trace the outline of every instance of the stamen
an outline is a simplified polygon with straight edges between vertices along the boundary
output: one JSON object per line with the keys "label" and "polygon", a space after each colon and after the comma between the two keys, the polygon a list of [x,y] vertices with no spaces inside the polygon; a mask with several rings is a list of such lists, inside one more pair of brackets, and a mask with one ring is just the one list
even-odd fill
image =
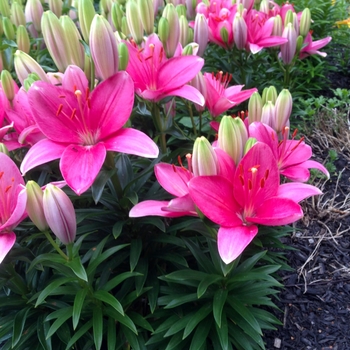
{"label": "stamen", "polygon": [[292,135],[292,139],[294,139],[297,134],[298,130],[299,129],[295,129]]}
{"label": "stamen", "polygon": [[12,187],[12,185],[10,185],[6,187],[4,192],[7,193]]}
{"label": "stamen", "polygon": [[1,171],[0,174],[0,179],[1,179],[4,173],[4,171]]}
{"label": "stamen", "polygon": [[252,186],[253,188],[252,183],[251,179],[248,179],[248,187],[249,191],[252,190]]}
{"label": "stamen", "polygon": [[175,165],[173,163],[172,166],[173,170],[176,174],[176,171],[177,173]]}
{"label": "stamen", "polygon": [[63,108],[63,106],[64,105],[60,104],[56,113],[56,117],[60,114]]}
{"label": "stamen", "polygon": [[239,175],[239,179],[241,183],[242,186],[244,186],[244,179],[242,175]]}
{"label": "stamen", "polygon": [[76,109],[75,107],[72,111],[72,113],[70,117],[71,120],[75,117],[76,113]]}
{"label": "stamen", "polygon": [[304,137],[302,137],[298,142],[291,150],[291,152],[295,150],[304,140]]}
{"label": "stamen", "polygon": [[269,169],[266,169],[264,177],[264,178],[266,181],[269,175]]}
{"label": "stamen", "polygon": [[265,180],[263,177],[260,181],[260,188],[264,188],[265,184]]}
{"label": "stamen", "polygon": [[88,100],[89,98],[89,94],[90,92],[89,87],[87,87],[85,93],[85,99]]}

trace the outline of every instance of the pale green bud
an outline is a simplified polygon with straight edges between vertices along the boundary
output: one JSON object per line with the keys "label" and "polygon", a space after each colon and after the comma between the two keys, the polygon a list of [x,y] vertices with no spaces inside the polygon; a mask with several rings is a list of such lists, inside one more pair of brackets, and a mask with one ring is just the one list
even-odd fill
{"label": "pale green bud", "polygon": [[8,0],[0,0],[0,13],[3,17],[7,17],[10,18],[11,16],[11,10],[9,5]]}
{"label": "pale green bud", "polygon": [[244,148],[244,155],[248,153],[247,152],[257,143],[257,140],[254,138],[250,137],[247,141]]}
{"label": "pale green bud", "polygon": [[289,125],[289,120],[292,110],[293,103],[292,96],[288,89],[283,89],[278,96],[275,105],[275,116],[274,125],[273,127],[278,134],[281,133],[284,128]]}
{"label": "pale green bud", "polygon": [[304,41],[304,37],[300,35],[297,37],[296,46],[296,53],[299,53],[303,46]]}
{"label": "pale green bud", "polygon": [[183,49],[182,54],[183,56],[188,55],[190,56],[193,55],[193,45],[190,44],[186,45]]}
{"label": "pale green bud", "polygon": [[268,15],[270,10],[269,5],[269,0],[262,0],[260,3],[260,9],[259,7],[260,12],[264,13]]}
{"label": "pale green bud", "polygon": [[111,14],[112,22],[117,31],[121,31],[122,19],[124,14],[122,8],[120,4],[116,2],[114,2],[111,9]]}
{"label": "pale green bud", "polygon": [[17,29],[17,36],[16,38],[18,49],[28,54],[30,50],[30,40],[26,27],[22,25],[19,25]]}
{"label": "pale green bud", "polygon": [[213,148],[207,139],[203,136],[197,138],[194,144],[192,158],[192,168],[194,176],[206,176],[217,175],[218,171],[217,164],[218,163],[216,154]]}
{"label": "pale green bud", "polygon": [[67,53],[70,57],[71,63],[83,69],[84,67],[85,54],[83,45],[81,44],[80,40],[82,40],[81,36],[75,24],[69,16],[65,15],[61,16],[59,20],[61,24],[66,37],[70,39],[67,41],[68,47],[68,51]]}
{"label": "pale green bud", "polygon": [[288,23],[291,23],[293,25],[294,23],[293,14],[292,10],[288,10],[285,16],[284,23],[284,27],[286,27]]}
{"label": "pale green bud", "polygon": [[48,224],[45,217],[43,205],[43,191],[37,183],[33,181],[28,181],[26,185],[27,199],[26,210],[30,219],[41,232],[48,230]]}
{"label": "pale green bud", "polygon": [[72,63],[69,50],[68,39],[65,35],[65,32],[59,20],[55,14],[51,11],[45,11],[42,17],[41,22],[42,33],[48,50],[59,71],[64,72],[67,67]]}
{"label": "pale green bud", "polygon": [[227,44],[228,44],[229,34],[226,28],[224,27],[223,26],[220,30],[220,36],[223,42]]}
{"label": "pale green bud", "polygon": [[141,43],[143,39],[143,29],[142,22],[141,22],[136,1],[132,0],[128,0],[126,4],[126,17],[129,29],[132,36],[136,44],[141,44]]}
{"label": "pale green bud", "polygon": [[49,5],[49,9],[58,17],[60,17],[62,14],[62,10],[63,4],[62,0],[48,0]]}
{"label": "pale green bud", "polygon": [[169,27],[169,23],[167,19],[163,17],[161,17],[158,24],[158,35],[164,46],[169,36],[170,29]]}
{"label": "pale green bud", "polygon": [[3,153],[10,157],[10,153],[6,146],[4,145],[6,144],[0,143],[0,153]]}
{"label": "pale green bud", "polygon": [[90,0],[79,0],[78,11],[78,15],[80,27],[85,43],[89,43],[90,28],[91,26],[92,21],[96,13],[93,4],[94,3]]}
{"label": "pale green bud", "polygon": [[168,3],[165,7],[163,11],[162,17],[165,17],[168,21],[170,30],[166,44],[164,48],[166,53],[167,58],[172,57],[173,57],[176,50],[179,42],[180,32],[179,18],[176,10],[174,5],[170,3]]}
{"label": "pale green bud", "polygon": [[300,35],[302,35],[304,38],[309,33],[311,22],[311,13],[309,8],[305,8],[302,13],[300,21],[300,29],[299,27]]}
{"label": "pale green bud", "polygon": [[219,148],[223,150],[228,154],[229,154],[234,161],[237,166],[242,157],[245,144],[248,138],[248,133],[245,125],[241,118],[237,117],[233,118],[230,116],[224,116],[221,121],[218,132],[218,142]]}
{"label": "pale green bud", "polygon": [[261,121],[262,109],[263,104],[262,103],[262,99],[259,93],[258,92],[254,92],[251,96],[249,100],[248,107],[248,118],[249,124],[250,124],[256,121]]}
{"label": "pale green bud", "polygon": [[20,50],[15,51],[14,60],[14,65],[17,77],[23,86],[25,80],[31,72],[32,73],[36,73],[40,78],[40,80],[44,81],[49,83],[50,82],[46,75],[45,71],[42,68],[33,58],[24,52]]}
{"label": "pale green bud", "polygon": [[180,4],[176,6],[176,10],[179,18],[182,16],[186,17],[186,7],[182,4]]}
{"label": "pale green bud", "polygon": [[25,78],[24,83],[23,85],[25,90],[28,92],[33,83],[40,80],[40,77],[35,73],[30,73],[26,79]]}
{"label": "pale green bud", "polygon": [[244,16],[243,15],[245,11],[244,5],[241,3],[237,5],[237,12],[240,16]]}
{"label": "pale green bud", "polygon": [[154,14],[153,1],[151,0],[137,0],[138,8],[142,25],[147,36],[154,32]]}
{"label": "pale green bud", "polygon": [[265,104],[267,101],[271,101],[274,105],[275,103],[278,95],[277,92],[277,88],[276,90],[275,86],[271,86],[266,89],[266,93],[264,97],[263,103]]}
{"label": "pale green bud", "polygon": [[22,5],[17,2],[13,2],[11,6],[11,19],[14,25],[17,27],[20,25],[26,26],[26,20]]}
{"label": "pale green bud", "polygon": [[276,15],[274,19],[274,23],[272,33],[271,35],[274,36],[282,36],[283,30],[283,26],[282,19],[280,15]]}
{"label": "pale green bud", "polygon": [[125,43],[123,42],[122,42],[118,44],[119,62],[118,69],[119,71],[124,70],[126,70],[128,64],[129,58],[129,54],[128,49]]}
{"label": "pale green bud", "polygon": [[128,25],[126,16],[123,16],[122,19],[121,30],[122,34],[124,34],[127,38],[130,34],[131,36],[130,30]]}
{"label": "pale green bud", "polygon": [[15,40],[15,31],[14,26],[11,20],[7,17],[3,17],[3,26],[5,37],[9,40]]}
{"label": "pale green bud", "polygon": [[180,36],[179,41],[183,47],[187,45],[189,41],[188,42],[188,37],[189,27],[188,22],[186,17],[182,15],[179,19]]}
{"label": "pale green bud", "polygon": [[11,101],[14,99],[15,95],[14,85],[14,81],[9,71],[5,70],[2,70],[1,75],[1,80],[2,88],[8,100]]}
{"label": "pale green bud", "polygon": [[262,111],[261,122],[268,125],[268,126],[273,127],[275,119],[275,107],[272,101],[267,101],[264,105]]}
{"label": "pale green bud", "polygon": [[[194,41],[194,29],[190,27],[188,27],[188,42],[190,43]],[[198,52],[197,55],[199,55]]]}

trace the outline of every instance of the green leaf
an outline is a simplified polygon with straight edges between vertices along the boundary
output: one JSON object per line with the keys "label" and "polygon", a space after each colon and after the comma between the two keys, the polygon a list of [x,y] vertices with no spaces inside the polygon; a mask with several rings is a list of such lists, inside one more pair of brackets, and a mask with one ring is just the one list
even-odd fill
{"label": "green leaf", "polygon": [[[164,308],[167,309],[173,308],[183,304],[198,300],[197,295],[197,293],[192,293],[190,294],[186,294],[176,297],[174,297],[172,301],[167,304]],[[159,303],[161,303],[160,301]]]}
{"label": "green leaf", "polygon": [[99,290],[94,293],[94,297],[99,300],[111,306],[118,312],[122,315],[124,315],[124,311],[122,306],[120,302],[112,295],[106,291],[104,290]]}
{"label": "green leaf", "polygon": [[45,262],[51,262],[49,263],[55,262],[63,265],[66,263],[66,259],[65,259],[61,256],[59,254],[53,253],[45,253],[37,256],[31,263],[28,269],[28,273],[30,271],[36,266],[40,264],[43,264],[45,267]]}
{"label": "green leaf", "polygon": [[153,314],[157,305],[158,296],[159,294],[159,280],[155,274],[150,274],[148,280],[149,283],[152,287],[153,288],[149,290],[147,296],[148,294],[148,300],[151,313]]}
{"label": "green leaf", "polygon": [[95,305],[93,308],[93,334],[94,342],[96,349],[96,350],[100,350],[102,345],[103,335],[103,315],[102,310],[100,306]]}
{"label": "green leaf", "polygon": [[222,313],[223,307],[225,303],[227,298],[228,292],[226,289],[220,289],[215,292],[213,300],[213,313],[215,321],[219,328],[221,327]]}
{"label": "green leaf", "polygon": [[52,338],[47,339],[48,329],[49,331],[49,326],[50,326],[48,322],[45,322],[45,317],[44,315],[40,315],[38,318],[37,323],[37,335],[42,349],[45,350],[52,350],[51,339]]}
{"label": "green leaf", "polygon": [[92,326],[94,321],[90,320],[82,326],[79,330],[75,332],[73,336],[69,341],[66,347],[66,350],[71,350],[73,346],[82,336],[86,335],[89,330]]}
{"label": "green leaf", "polygon": [[221,326],[218,326],[218,325],[217,321],[215,325],[216,327],[216,332],[218,336],[222,350],[228,350],[230,349],[229,345],[228,336],[228,329],[227,320],[225,312],[224,311],[221,315],[221,319],[220,322]]}
{"label": "green leaf", "polygon": [[116,173],[116,169],[109,170],[103,169],[101,169],[98,175],[92,185],[91,188],[92,197],[96,205],[97,205],[101,197],[106,184],[109,179]]}
{"label": "green leaf", "polygon": [[122,324],[121,326],[121,331],[122,329],[123,334],[126,338],[128,343],[131,345],[131,349],[136,350],[141,350],[140,345],[139,347],[138,337],[126,327],[125,328]]}
{"label": "green leaf", "polygon": [[46,336],[47,339],[51,337],[62,325],[64,323],[72,316],[72,312],[73,308],[70,306],[66,308],[58,311],[61,311],[60,317],[57,318],[53,323],[48,331],[47,335]]}
{"label": "green leaf", "polygon": [[116,324],[115,320],[111,317],[108,318],[107,338],[107,346],[108,350],[115,350],[116,348]]}
{"label": "green leaf", "polygon": [[128,314],[131,319],[134,323],[134,324],[139,326],[153,333],[154,331],[154,330],[149,322],[142,316],[138,313],[131,311]]}
{"label": "green leaf", "polygon": [[80,289],[77,293],[75,297],[73,306],[72,317],[73,329],[75,330],[79,322],[80,316],[84,302],[85,298],[89,289],[85,288],[84,289]]}
{"label": "green leaf", "polygon": [[112,229],[112,233],[115,239],[117,239],[121,233],[124,225],[126,221],[119,221],[115,223]]}
{"label": "green leaf", "polygon": [[63,284],[64,284],[73,280],[71,277],[62,277],[52,281],[39,295],[36,302],[35,307],[36,307],[42,303],[44,302],[45,298],[55,291],[57,288]]}
{"label": "green leaf", "polygon": [[188,323],[191,319],[194,314],[193,312],[187,314],[186,315],[178,320],[173,324],[171,326],[165,334],[164,337],[167,337],[177,333],[181,330],[185,328]]}
{"label": "green leaf", "polygon": [[223,277],[218,275],[207,275],[199,284],[197,290],[197,295],[199,299],[206,291],[209,286],[215,283],[222,281]]}
{"label": "green leaf", "polygon": [[88,282],[88,278],[85,269],[82,264],[79,256],[70,261],[66,262],[66,265],[71,268],[75,275],[86,282]]}
{"label": "green leaf", "polygon": [[142,276],[135,277],[135,284],[136,294],[139,295],[140,295],[144,285],[147,278],[148,272],[148,260],[145,258],[140,258],[140,259],[136,267],[136,272],[140,273],[141,275]]}
{"label": "green leaf", "polygon": [[136,276],[141,276],[141,274],[136,272],[124,272],[115,277],[110,280],[100,288],[102,289],[100,290],[109,291],[114,288],[122,282],[128,278]]}
{"label": "green leaf", "polygon": [[109,308],[105,310],[105,312],[108,316],[112,317],[118,322],[126,326],[127,327],[137,335],[138,333],[135,325],[128,315],[124,314],[124,316],[123,316],[114,309]]}
{"label": "green leaf", "polygon": [[117,168],[117,172],[118,178],[123,189],[133,180],[134,176],[133,168],[129,158],[126,154],[122,153],[119,153],[117,159],[115,166]]}
{"label": "green leaf", "polygon": [[188,350],[196,350],[201,349],[201,348],[206,341],[210,330],[212,326],[212,319],[210,318],[211,319],[207,319],[199,324],[199,326],[197,327],[191,342],[190,349]]}
{"label": "green leaf", "polygon": [[21,338],[26,320],[27,320],[27,317],[29,310],[33,307],[29,306],[24,309],[20,310],[16,315],[13,322],[12,344],[12,348],[13,347],[18,343]]}
{"label": "green leaf", "polygon": [[183,270],[179,270],[171,273],[164,276],[164,279],[178,282],[191,280],[198,281],[202,280],[208,276],[208,274],[203,272],[189,269],[185,269]]}
{"label": "green leaf", "polygon": [[184,340],[194,329],[202,320],[208,316],[212,309],[212,307],[211,303],[208,303],[206,304],[200,308],[190,320],[187,324],[184,330],[183,337]]}
{"label": "green leaf", "polygon": [[138,262],[142,249],[142,240],[138,238],[131,241],[130,252],[130,269],[132,273]]}
{"label": "green leaf", "polygon": [[165,350],[171,350],[173,349],[182,342],[182,340],[181,333],[178,333],[172,337],[169,342]]}

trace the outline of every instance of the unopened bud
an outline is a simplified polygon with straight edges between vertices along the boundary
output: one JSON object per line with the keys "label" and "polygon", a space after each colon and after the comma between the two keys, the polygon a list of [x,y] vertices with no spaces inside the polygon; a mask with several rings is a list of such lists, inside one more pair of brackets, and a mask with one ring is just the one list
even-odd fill
{"label": "unopened bud", "polygon": [[85,42],[89,44],[89,40],[90,30],[91,24],[96,13],[93,4],[94,3],[90,0],[80,0],[79,2],[78,11],[79,23],[82,34]]}
{"label": "unopened bud", "polygon": [[152,0],[137,0],[138,8],[142,25],[146,34],[147,35],[151,35],[154,31],[154,13],[153,4]]}
{"label": "unopened bud", "polygon": [[283,30],[283,26],[282,19],[280,15],[276,15],[274,19],[274,21],[272,33],[271,35],[274,36],[282,36]]}
{"label": "unopened bud", "polygon": [[165,6],[165,7],[163,11],[162,17],[165,17],[168,21],[170,30],[166,44],[164,48],[166,53],[167,58],[172,57],[173,57],[176,50],[179,42],[180,32],[179,18],[176,10],[173,4],[169,3]]}
{"label": "unopened bud", "polygon": [[112,22],[117,31],[119,32],[121,31],[122,19],[124,14],[122,8],[120,4],[116,2],[114,2],[111,9],[111,16]]}
{"label": "unopened bud", "polygon": [[202,14],[197,14],[195,19],[194,32],[194,40],[199,46],[198,52],[198,56],[202,57],[203,56],[208,43],[209,33],[209,29],[207,21],[204,15]]}
{"label": "unopened bud", "polygon": [[239,50],[243,50],[246,46],[247,42],[247,37],[248,31],[246,23],[244,19],[241,15],[237,14],[236,13],[234,20],[233,19],[233,24],[234,42],[236,46]]}
{"label": "unopened bud", "polygon": [[194,144],[192,158],[192,167],[194,176],[206,176],[217,175],[218,171],[217,166],[217,157],[215,152],[213,148],[207,139],[203,136],[197,138]]}
{"label": "unopened bud", "polygon": [[225,44],[228,44],[229,40],[229,34],[228,30],[224,27],[223,26],[220,30],[220,36],[222,40]]}
{"label": "unopened bud", "polygon": [[285,27],[282,36],[283,37],[288,39],[288,42],[285,43],[280,46],[281,50],[281,56],[284,63],[284,64],[289,65],[292,61],[296,53],[296,46],[297,36],[296,31],[292,23],[288,23]]}
{"label": "unopened bud", "polygon": [[40,1],[41,0],[28,0],[26,4],[25,11],[26,21],[28,22],[32,22],[32,25],[29,26],[29,30],[31,34],[33,32],[32,31],[30,27],[33,26],[34,28],[34,32],[38,33],[41,32],[41,18],[44,12],[43,7]]}
{"label": "unopened bud", "polygon": [[283,89],[278,96],[275,105],[275,118],[273,127],[274,129],[279,135],[285,127],[285,126],[289,125],[289,119],[292,111],[292,107],[293,103],[292,96],[288,89]]}
{"label": "unopened bud", "polygon": [[128,0],[126,4],[126,17],[129,29],[132,36],[136,44],[141,44],[141,43],[143,39],[143,28],[141,20],[139,15],[138,8],[138,7],[135,0]]}
{"label": "unopened bud", "polygon": [[244,147],[244,155],[248,153],[247,152],[257,143],[257,140],[255,138],[249,137]]}
{"label": "unopened bud", "polygon": [[188,37],[189,27],[188,22],[185,16],[180,16],[179,21],[180,34],[179,41],[183,47],[187,45],[189,41],[188,42]]}
{"label": "unopened bud", "polygon": [[258,92],[254,92],[251,96],[249,100],[248,107],[248,118],[249,124],[250,124],[256,121],[261,121],[262,109],[262,99],[259,93]]}
{"label": "unopened bud", "polygon": [[293,24],[294,20],[293,19],[293,14],[292,10],[289,9],[286,13],[284,20],[284,26],[285,28],[288,24],[289,23]]}
{"label": "unopened bud", "polygon": [[275,86],[271,86],[269,87],[264,89],[265,93],[266,94],[263,94],[263,103],[264,105],[267,101],[271,101],[274,105],[275,104],[278,94],[277,95],[277,90]]}
{"label": "unopened bud", "polygon": [[49,8],[57,17],[60,17],[62,14],[62,10],[63,4],[62,0],[48,0]]}
{"label": "unopened bud", "polygon": [[3,26],[5,37],[9,40],[15,40],[15,33],[14,26],[11,20],[7,17],[3,17]]}
{"label": "unopened bud", "polygon": [[299,28],[300,36],[301,34],[304,38],[309,33],[311,22],[311,13],[309,8],[305,8],[302,13],[300,20],[300,26]]}
{"label": "unopened bud", "polygon": [[180,4],[176,6],[176,10],[179,18],[182,16],[186,17],[186,6],[182,4]]}
{"label": "unopened bud", "polygon": [[163,46],[165,45],[168,39],[170,30],[168,21],[165,17],[161,17],[158,24],[158,34],[159,38],[163,44]]}
{"label": "unopened bud", "polygon": [[261,122],[271,127],[273,127],[275,118],[275,107],[272,101],[267,101],[263,107],[262,111]]}
{"label": "unopened bud", "polygon": [[8,0],[0,0],[0,13],[3,17],[7,17],[10,18],[11,16],[11,11]]}
{"label": "unopened bud", "polygon": [[3,153],[10,157],[10,155],[9,151],[5,145],[6,144],[0,143],[0,153]]}
{"label": "unopened bud", "polygon": [[28,54],[30,50],[30,41],[28,33],[26,27],[22,25],[19,25],[17,29],[17,36],[16,38],[18,49]]}
{"label": "unopened bud", "polygon": [[11,19],[14,25],[17,27],[20,25],[26,26],[26,20],[22,5],[21,4],[17,2],[13,2],[11,6]]}
{"label": "unopened bud", "polygon": [[304,37],[300,35],[297,37],[296,46],[296,53],[299,53],[303,46],[304,41]]}
{"label": "unopened bud", "polygon": [[1,75],[1,82],[2,88],[8,100],[11,101],[13,100],[15,96],[14,81],[9,71],[5,70],[2,70]]}
{"label": "unopened bud", "polygon": [[122,42],[118,44],[119,62],[118,70],[120,71],[122,70],[126,70],[128,64],[129,58],[129,54],[128,49],[125,43],[123,42]]}
{"label": "unopened bud", "polygon": [[24,83],[23,85],[25,90],[28,92],[33,83],[40,80],[40,77],[35,73],[30,73],[26,79],[25,78]]}

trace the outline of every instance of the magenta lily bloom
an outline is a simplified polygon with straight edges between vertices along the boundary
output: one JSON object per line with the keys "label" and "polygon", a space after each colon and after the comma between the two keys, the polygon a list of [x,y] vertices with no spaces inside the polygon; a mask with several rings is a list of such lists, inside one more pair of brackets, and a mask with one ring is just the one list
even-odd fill
{"label": "magenta lily bloom", "polygon": [[304,44],[306,44],[306,46],[301,49],[299,57],[302,59],[310,55],[317,54],[323,57],[327,57],[327,53],[319,51],[318,50],[322,48],[328,44],[332,39],[333,38],[329,36],[325,38],[318,40],[314,42],[312,41],[312,37],[310,33],[308,33],[304,40]]}
{"label": "magenta lily bloom", "polygon": [[0,152],[0,264],[4,258],[15,243],[16,236],[13,230],[26,216],[25,207],[26,209],[26,192],[24,189],[24,181],[15,163],[6,155]]}
{"label": "magenta lily bloom", "polygon": [[303,138],[299,140],[294,140],[295,134],[292,140],[287,140],[289,127],[286,127],[283,133],[283,140],[279,141],[278,138],[277,133],[269,126],[259,122],[254,122],[249,125],[249,135],[255,138],[259,141],[263,142],[269,146],[277,163],[280,174],[293,181],[305,182],[309,179],[310,175],[309,169],[312,168],[317,169],[325,174],[329,179],[329,173],[323,165],[313,160],[309,160],[312,155],[312,148],[304,143]]}
{"label": "magenta lily bloom", "polygon": [[[77,79],[76,90],[66,89],[63,80],[63,88],[43,82],[34,83],[28,93],[29,102],[31,106],[34,119],[42,132],[47,138],[36,143],[28,152],[21,165],[21,170],[23,174],[37,166],[56,159],[60,159],[60,169],[64,179],[78,196],[91,186],[104,163],[107,151],[115,151],[152,158],[157,158],[159,151],[157,146],[146,134],[131,128],[123,128],[131,113],[133,107],[134,97],[133,81],[126,72],[120,72],[100,83],[90,95],[87,86],[87,82],[82,79]],[[67,85],[71,82],[69,78]]]}
{"label": "magenta lily bloom", "polygon": [[227,87],[231,80],[231,75],[227,74],[223,74],[223,72],[219,72],[215,75],[214,73],[204,73],[204,78],[206,85],[206,106],[213,117],[216,117],[233,107],[248,99],[258,89],[254,88],[242,91],[241,91],[244,85],[238,85]]}
{"label": "magenta lily bloom", "polygon": [[176,96],[181,97],[203,106],[204,104],[204,98],[200,92],[192,86],[186,84],[194,78],[204,65],[204,60],[197,56],[180,56],[167,59],[161,42],[156,34],[153,34],[148,37],[143,50],[127,42],[129,53],[129,62],[126,70],[130,75],[134,81],[136,94],[145,99],[150,101],[157,102],[166,97],[171,96]]}
{"label": "magenta lily bloom", "polygon": [[200,210],[211,220],[220,225],[218,233],[218,250],[223,261],[228,264],[237,258],[258,233],[258,224],[272,226],[289,224],[301,218],[303,214],[300,205],[296,203],[294,195],[294,188],[298,189],[297,199],[301,200],[313,195],[322,193],[315,187],[306,184],[301,192],[299,188],[305,184],[292,184],[280,190],[280,179],[277,164],[268,146],[258,142],[252,147],[242,159],[235,172],[233,182],[221,176],[206,176],[193,178],[188,185],[191,197]]}

